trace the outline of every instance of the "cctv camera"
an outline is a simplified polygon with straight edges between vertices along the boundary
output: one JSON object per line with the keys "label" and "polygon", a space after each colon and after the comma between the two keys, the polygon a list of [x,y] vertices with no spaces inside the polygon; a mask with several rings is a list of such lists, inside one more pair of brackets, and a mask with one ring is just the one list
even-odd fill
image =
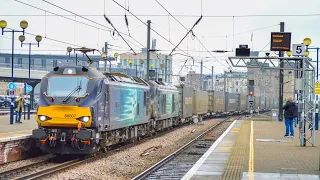
{"label": "cctv camera", "polygon": [[266,56],[269,56],[270,54],[270,52],[265,52]]}

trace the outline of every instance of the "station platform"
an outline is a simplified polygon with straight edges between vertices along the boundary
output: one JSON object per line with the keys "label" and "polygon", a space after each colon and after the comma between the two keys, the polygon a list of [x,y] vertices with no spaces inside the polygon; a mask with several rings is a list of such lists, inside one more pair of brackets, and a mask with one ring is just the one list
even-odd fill
{"label": "station platform", "polygon": [[37,128],[37,124],[35,119],[35,115],[33,114],[30,115],[30,120],[27,120],[27,113],[24,121],[24,117],[22,114],[21,121],[23,123],[15,123],[15,118],[14,120],[14,124],[10,124],[10,116],[8,115],[0,116],[0,142],[7,141],[13,138],[18,137],[27,137],[31,135],[32,131],[32,130]]}
{"label": "station platform", "polygon": [[309,144],[305,147],[300,146],[298,127],[295,128],[295,137],[291,138],[284,138],[285,128],[284,122],[260,120],[258,120],[253,117],[253,121],[245,118],[233,122],[229,127],[215,142],[208,150],[184,176],[184,180],[194,179],[205,180],[209,179],[213,180],[218,179],[266,180],[273,179],[302,179],[313,180],[320,179],[320,172],[319,167],[320,159],[319,155],[320,145],[319,137],[320,131],[315,131],[315,146],[313,147]]}

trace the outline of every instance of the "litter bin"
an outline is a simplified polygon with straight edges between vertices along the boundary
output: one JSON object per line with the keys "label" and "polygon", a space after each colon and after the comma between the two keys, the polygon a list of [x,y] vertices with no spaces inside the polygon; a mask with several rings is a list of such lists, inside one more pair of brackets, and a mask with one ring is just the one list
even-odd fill
{"label": "litter bin", "polygon": [[279,121],[279,116],[278,118],[279,112],[279,110],[277,109],[272,109],[271,111],[271,115],[272,121]]}

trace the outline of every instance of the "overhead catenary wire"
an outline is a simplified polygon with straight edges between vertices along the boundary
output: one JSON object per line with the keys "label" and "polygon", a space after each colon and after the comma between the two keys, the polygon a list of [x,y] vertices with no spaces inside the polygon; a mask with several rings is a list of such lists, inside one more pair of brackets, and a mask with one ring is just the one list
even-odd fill
{"label": "overhead catenary wire", "polygon": [[[67,16],[69,15],[62,15],[46,10],[32,5],[21,1],[19,0],[13,0],[17,2],[33,8],[36,9],[49,13],[53,14],[53,15],[61,17],[69,20],[72,21],[88,26],[93,28],[97,28],[99,27],[95,26],[88,24],[84,22],[78,21],[74,19],[68,18]],[[99,29],[102,30],[107,31],[111,33],[112,31],[112,29],[111,28],[101,24],[94,21],[93,22],[95,23],[106,28],[107,29],[101,28]],[[135,44],[131,42],[135,46],[140,48],[142,46],[142,47],[144,47],[144,45],[143,45],[138,41],[131,37],[134,41],[135,41],[140,45],[142,45],[140,46],[138,46]],[[74,17],[76,15],[77,17],[77,14],[74,14],[70,16]],[[123,34],[127,36],[128,36],[127,34],[123,33],[121,34]],[[45,16],[49,16],[48,14]],[[81,15],[78,17],[82,17]],[[102,14],[101,16],[103,16]]]}
{"label": "overhead catenary wire", "polygon": [[[112,0],[112,1],[122,8],[129,12],[129,13],[137,19],[146,26],[148,25],[139,18],[140,17],[135,16],[135,14],[134,14],[130,11],[129,11],[116,1],[114,0]],[[162,35],[152,28],[150,26],[150,29],[162,38],[168,42],[172,45],[175,46],[175,45]],[[188,55],[188,53],[187,53],[179,48],[178,48],[179,50]]]}
{"label": "overhead catenary wire", "polygon": [[[202,13],[201,16],[198,20],[189,31],[188,30],[189,29],[185,26],[176,18],[157,0],[155,0],[167,13],[173,17],[176,21],[188,31],[187,35],[191,32],[190,31],[192,31],[193,27],[195,27],[195,25],[197,25],[202,18]],[[215,58],[212,54],[204,45],[194,33],[192,33],[192,34],[202,46],[213,58]],[[217,60],[215,60],[219,63],[224,66],[222,63]],[[179,45],[178,43],[177,47]],[[172,53],[171,51],[170,55]]]}
{"label": "overhead catenary wire", "polygon": [[132,52],[133,50],[134,55],[136,55],[136,53],[130,45],[123,37],[119,32],[108,18],[104,15],[105,20],[116,30],[114,31],[117,31],[119,35],[123,40],[129,47]]}
{"label": "overhead catenary wire", "polygon": [[[84,19],[91,22],[107,28],[110,28],[102,24],[96,22],[92,20],[79,15],[66,9],[54,4],[49,2],[45,0],[42,0],[42,1],[47,3],[53,6],[68,12]],[[117,30],[113,24],[112,24],[110,20],[107,20],[110,25],[115,29],[113,30],[116,30],[119,35],[125,42],[130,48],[131,49],[133,50],[131,46],[130,45],[122,35],[122,34],[125,35],[127,34],[121,32]],[[134,38],[129,35],[131,34],[127,35],[132,38],[135,41],[144,47],[141,43]],[[105,14],[104,17],[106,19],[107,19]],[[137,52],[133,51],[134,54],[137,54],[135,53]]]}
{"label": "overhead catenary wire", "polygon": [[[314,13],[312,14],[257,14],[237,15],[203,15],[203,18],[231,18],[235,17],[239,18],[256,17],[307,17],[320,16],[320,14]],[[134,16],[140,17],[167,17],[167,14],[137,14]],[[27,15],[23,14],[0,14],[0,16],[43,16],[45,15],[37,14],[31,14]],[[174,14],[175,17],[179,17],[194,18],[199,17],[198,15],[178,14]],[[104,14],[79,14],[79,16],[88,17],[104,16],[102,15]],[[120,14],[109,14],[106,16],[115,17],[120,17],[124,15]],[[67,15],[62,15],[65,16],[73,16],[71,15],[65,14]],[[57,16],[55,15],[46,15],[49,16]],[[126,15],[128,16],[132,16],[134,15]]]}

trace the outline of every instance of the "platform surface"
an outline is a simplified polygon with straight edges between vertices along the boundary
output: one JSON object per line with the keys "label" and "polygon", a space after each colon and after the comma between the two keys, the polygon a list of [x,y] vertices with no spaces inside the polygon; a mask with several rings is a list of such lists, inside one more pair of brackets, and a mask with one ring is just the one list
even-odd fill
{"label": "platform surface", "polygon": [[319,168],[320,158],[320,131],[315,131],[315,146],[313,147],[309,144],[305,147],[300,146],[299,133],[299,127],[295,128],[295,138],[284,138],[285,126],[284,122],[272,121],[258,121],[246,119],[247,120],[238,120],[226,134],[215,142],[215,147],[208,150],[188,172],[182,179],[197,179],[201,180],[210,179],[225,179],[260,180],[279,179],[294,180],[298,179],[315,180],[320,180],[320,172]]}
{"label": "platform surface", "polygon": [[10,124],[10,116],[8,115],[0,116],[0,140],[3,139],[20,136],[24,136],[29,135],[32,133],[32,130],[37,128],[37,123],[35,119],[35,115],[30,115],[30,120],[27,120],[27,113],[26,116],[25,121],[23,114],[21,120],[22,123],[15,123],[15,118],[13,124]]}
{"label": "platform surface", "polygon": [[254,153],[249,153],[253,162],[250,169],[250,163],[247,162],[248,165],[244,167],[244,170],[242,179],[314,179],[320,179],[319,160],[320,141],[319,140],[320,131],[315,131],[315,147],[308,143],[305,147],[300,146],[299,131],[298,127],[295,128],[295,138],[284,138],[285,130],[284,122],[260,121],[253,121],[253,139],[250,150]]}
{"label": "platform surface", "polygon": [[234,146],[236,138],[242,125],[244,121],[238,120],[232,123],[228,128],[215,142],[208,150],[196,163],[185,175],[182,179],[184,180],[195,179],[219,179],[223,173],[224,168],[228,160],[231,153],[232,147]]}

